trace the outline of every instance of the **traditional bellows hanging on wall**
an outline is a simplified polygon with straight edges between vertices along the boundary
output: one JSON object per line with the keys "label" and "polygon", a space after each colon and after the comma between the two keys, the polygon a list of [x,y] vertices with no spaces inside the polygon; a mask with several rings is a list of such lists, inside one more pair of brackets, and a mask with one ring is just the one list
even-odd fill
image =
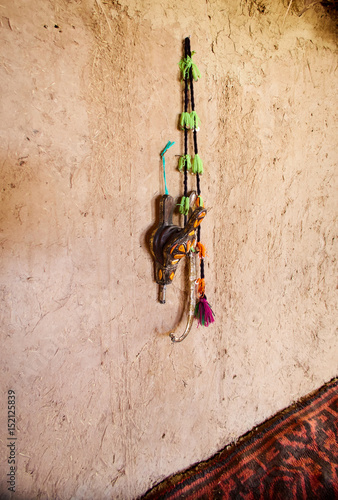
{"label": "traditional bellows hanging on wall", "polygon": [[[214,314],[207,300],[205,293],[205,279],[204,260],[206,256],[205,246],[201,243],[201,223],[207,212],[202,198],[200,177],[203,173],[203,163],[198,152],[197,133],[201,121],[195,109],[194,84],[201,76],[199,71],[192,58],[194,54],[190,48],[190,39],[186,38],[184,42],[184,56],[179,63],[184,87],[184,110],[180,116],[180,127],[184,133],[184,153],[179,157],[178,168],[184,174],[183,195],[179,204],[179,211],[184,217],[184,227],[175,226],[172,221],[173,212],[175,207],[174,199],[169,195],[166,181],[165,164],[165,153],[174,143],[169,141],[161,154],[162,159],[165,191],[160,203],[160,220],[158,225],[151,236],[150,245],[155,261],[155,278],[160,287],[159,301],[165,304],[166,296],[166,286],[172,282],[178,265],[182,258],[188,256],[190,265],[189,277],[190,285],[190,304],[187,325],[183,334],[178,337],[172,332],[170,336],[173,342],[180,342],[187,336],[191,329],[194,317],[198,318],[198,325],[207,326],[214,321]],[[196,178],[196,191],[192,191],[188,196],[188,172]],[[193,155],[189,154],[188,147],[188,134],[193,133]],[[199,257],[200,266],[199,278],[196,273],[196,256]],[[198,296],[196,301],[196,287]]]}

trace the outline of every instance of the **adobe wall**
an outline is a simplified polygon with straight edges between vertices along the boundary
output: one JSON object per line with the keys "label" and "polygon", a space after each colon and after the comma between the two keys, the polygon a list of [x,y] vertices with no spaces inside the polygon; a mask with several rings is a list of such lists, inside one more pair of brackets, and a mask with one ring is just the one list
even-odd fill
{"label": "adobe wall", "polygon": [[[337,374],[336,218],[337,204],[335,97],[337,61],[333,14],[319,4],[298,16],[302,2],[279,1],[165,0],[3,1],[0,12],[1,56],[0,60],[1,268],[1,369],[2,405],[0,416],[2,469],[0,488],[7,493],[7,390],[16,391],[16,490],[21,499],[133,499],[166,476],[207,457],[281,409]],[[195,328],[182,344],[171,344],[168,331],[184,331],[187,293],[184,265],[167,292],[167,305],[159,304],[147,240],[157,214],[156,204],[164,189],[159,153],[169,140],[177,142],[166,155],[168,189],[174,197],[182,195],[182,176],[175,167],[184,143],[177,125],[182,106],[182,88],[177,64],[182,54],[182,40],[189,35],[202,78],[195,86],[197,110],[203,123],[198,134],[200,154],[206,164],[201,186],[209,212],[201,228],[208,255],[206,266],[207,294],[217,319],[209,329]]]}

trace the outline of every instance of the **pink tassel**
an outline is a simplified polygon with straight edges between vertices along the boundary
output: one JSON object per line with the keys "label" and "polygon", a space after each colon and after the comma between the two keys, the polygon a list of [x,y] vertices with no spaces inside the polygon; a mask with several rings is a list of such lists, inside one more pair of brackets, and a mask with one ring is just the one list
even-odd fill
{"label": "pink tassel", "polygon": [[211,307],[208,302],[205,296],[201,296],[195,307],[195,316],[198,320],[198,326],[201,325],[208,327],[209,325],[215,321],[214,318],[214,314]]}

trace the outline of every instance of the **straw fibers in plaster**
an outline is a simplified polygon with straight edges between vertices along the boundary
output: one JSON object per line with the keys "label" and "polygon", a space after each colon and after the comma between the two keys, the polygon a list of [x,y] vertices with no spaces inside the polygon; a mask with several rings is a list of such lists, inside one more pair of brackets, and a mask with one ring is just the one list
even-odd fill
{"label": "straw fibers in plaster", "polygon": [[[16,391],[16,491],[12,499],[134,499],[166,476],[207,457],[277,411],[332,378],[337,371],[336,219],[337,215],[336,136],[336,52],[334,11],[319,4],[298,16],[302,2],[271,1],[213,1],[87,0],[79,1],[5,0],[0,4],[0,84],[1,88],[0,129],[1,200],[0,213],[1,269],[1,409],[0,414],[1,496],[11,498],[5,476],[9,472],[7,390]],[[159,304],[147,239],[157,217],[157,202],[164,189],[159,153],[169,140],[177,142],[167,155],[167,178],[170,193],[177,198],[182,192],[182,177],[175,166],[182,149],[182,135],[176,126],[182,105],[182,90],[177,64],[182,54],[182,40],[189,35],[202,78],[196,85],[196,104],[202,121],[198,146],[206,167],[201,183],[209,211],[202,228],[208,255],[206,263],[207,294],[216,314],[216,323],[207,329],[195,328],[184,342],[174,346],[166,335],[172,328],[184,329],[187,296],[184,264],[167,293],[166,306]]]}

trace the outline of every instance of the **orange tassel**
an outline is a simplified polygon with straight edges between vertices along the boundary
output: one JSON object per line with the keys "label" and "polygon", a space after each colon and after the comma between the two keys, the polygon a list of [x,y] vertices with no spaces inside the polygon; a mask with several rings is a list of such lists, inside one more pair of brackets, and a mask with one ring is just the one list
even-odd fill
{"label": "orange tassel", "polygon": [[197,280],[198,286],[198,292],[200,295],[204,295],[205,289],[205,280],[204,278],[200,278]]}
{"label": "orange tassel", "polygon": [[200,259],[204,259],[206,255],[206,249],[204,245],[202,243],[198,242],[196,246],[197,250],[198,250]]}

